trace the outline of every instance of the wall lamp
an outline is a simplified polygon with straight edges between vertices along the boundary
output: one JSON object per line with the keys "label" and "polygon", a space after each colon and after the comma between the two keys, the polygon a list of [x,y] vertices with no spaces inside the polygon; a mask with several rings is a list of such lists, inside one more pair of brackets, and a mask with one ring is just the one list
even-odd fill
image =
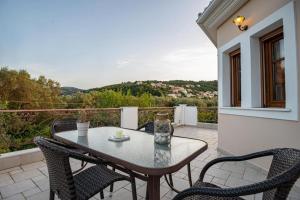
{"label": "wall lamp", "polygon": [[243,16],[237,16],[233,21],[234,24],[238,27],[240,31],[245,31],[249,28],[248,27],[247,25],[243,25],[243,23],[245,19],[245,17]]}

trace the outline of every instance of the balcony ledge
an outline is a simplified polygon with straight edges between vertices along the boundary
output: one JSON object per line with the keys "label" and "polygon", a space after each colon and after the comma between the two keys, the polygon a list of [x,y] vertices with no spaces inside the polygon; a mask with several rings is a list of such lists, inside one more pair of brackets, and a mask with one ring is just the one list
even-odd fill
{"label": "balcony ledge", "polygon": [[2,170],[18,166],[40,161],[44,159],[43,155],[39,148],[31,148],[33,149],[29,149],[12,152],[6,153],[0,155],[0,170]]}

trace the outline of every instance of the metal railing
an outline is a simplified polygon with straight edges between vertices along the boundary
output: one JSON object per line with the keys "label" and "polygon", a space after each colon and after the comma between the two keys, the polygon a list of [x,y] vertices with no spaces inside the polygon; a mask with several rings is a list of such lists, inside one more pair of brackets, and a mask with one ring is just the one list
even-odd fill
{"label": "metal railing", "polygon": [[169,119],[172,121],[174,121],[174,107],[142,107],[138,109],[138,122],[139,126],[149,121],[154,121],[155,119],[156,114],[160,112],[164,112],[169,114]]}
{"label": "metal railing", "polygon": [[[40,135],[47,137],[50,137],[50,128],[52,123],[55,119],[70,118],[78,118],[79,112],[85,110],[88,116],[91,127],[112,126],[120,127],[121,123],[121,108],[92,108],[88,109],[48,109],[26,110],[0,110],[0,153],[2,153],[35,147],[33,143],[33,137]],[[171,121],[174,121],[174,107],[140,107],[138,110],[138,124],[141,125],[148,121],[152,121],[155,119],[155,115],[159,112],[167,112]],[[198,122],[217,123],[217,107],[210,107],[208,108],[198,107]]]}
{"label": "metal railing", "polygon": [[8,152],[18,150],[30,148],[35,146],[33,143],[33,138],[38,135],[49,137],[50,135],[50,128],[52,123],[55,119],[70,118],[78,118],[79,111],[84,110],[86,111],[91,127],[108,126],[120,126],[120,108],[98,108],[94,109],[60,109],[26,110],[0,110],[0,153]]}
{"label": "metal railing", "polygon": [[199,122],[210,123],[218,123],[218,107],[199,107],[197,108],[198,110],[198,120]]}

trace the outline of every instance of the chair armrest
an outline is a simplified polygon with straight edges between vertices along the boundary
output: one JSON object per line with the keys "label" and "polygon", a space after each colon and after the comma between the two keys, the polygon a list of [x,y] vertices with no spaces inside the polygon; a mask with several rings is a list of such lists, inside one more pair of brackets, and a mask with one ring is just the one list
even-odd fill
{"label": "chair armrest", "polygon": [[255,194],[260,193],[271,190],[283,185],[288,184],[295,179],[294,174],[290,173],[282,173],[282,174],[260,182],[248,185],[238,187],[230,188],[223,188],[201,187],[193,187],[185,190],[176,195],[174,199],[172,200],[180,200],[190,196],[199,195],[204,195],[216,197],[236,197]]}
{"label": "chair armrest", "polygon": [[221,162],[236,161],[243,161],[251,159],[253,159],[261,157],[270,156],[274,155],[275,152],[279,150],[280,149],[270,149],[272,150],[267,150],[258,152],[245,155],[239,156],[235,156],[223,157],[217,158],[207,163],[203,168],[200,174],[199,180],[202,181],[203,181],[204,176],[208,169],[213,165]]}
{"label": "chair armrest", "polygon": [[170,135],[173,136],[174,132],[174,127],[171,123],[171,130]]}
{"label": "chair armrest", "polygon": [[143,127],[144,129],[147,123],[146,123],[142,125],[137,128],[137,130],[141,130]]}
{"label": "chair armrest", "polygon": [[69,150],[69,156],[72,158],[83,161],[94,164],[101,165],[108,165],[110,162],[94,157],[79,153],[75,151],[71,150]]}
{"label": "chair armrest", "polygon": [[53,139],[48,138],[44,138],[50,142],[55,144],[61,147],[62,148],[66,149],[66,151],[69,155],[71,157],[78,160],[85,161],[91,163],[101,165],[99,164],[106,165],[110,163],[105,161],[104,161],[101,159],[100,159],[90,156],[80,153],[77,152],[71,149],[72,146],[69,145],[58,141]]}

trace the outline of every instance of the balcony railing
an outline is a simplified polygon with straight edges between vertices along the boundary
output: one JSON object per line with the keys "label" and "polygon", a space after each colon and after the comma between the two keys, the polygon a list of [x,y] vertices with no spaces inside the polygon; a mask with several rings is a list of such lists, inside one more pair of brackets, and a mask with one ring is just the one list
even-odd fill
{"label": "balcony railing", "polygon": [[157,113],[161,112],[168,113],[170,121],[174,121],[174,107],[145,107],[143,108],[139,108],[138,111],[138,122],[139,126],[147,122],[148,121],[152,121],[154,120]]}
{"label": "balcony railing", "polygon": [[[32,141],[35,136],[41,135],[46,137],[50,137],[50,130],[51,124],[55,119],[70,118],[77,118],[79,112],[83,109],[43,109],[39,110],[0,110],[0,153],[2,153],[31,148],[35,146]],[[112,126],[121,126],[121,108],[92,108],[90,109],[84,109],[89,117],[91,127]],[[159,112],[167,112],[171,121],[174,121],[174,107],[142,107],[138,109],[138,124],[140,125],[148,121],[151,121],[155,119],[155,115]],[[217,108],[208,108],[198,107],[198,122],[217,123]]]}
{"label": "balcony railing", "polygon": [[210,123],[218,123],[218,108],[216,107],[199,107],[197,108],[198,114],[198,120],[199,122]]}

